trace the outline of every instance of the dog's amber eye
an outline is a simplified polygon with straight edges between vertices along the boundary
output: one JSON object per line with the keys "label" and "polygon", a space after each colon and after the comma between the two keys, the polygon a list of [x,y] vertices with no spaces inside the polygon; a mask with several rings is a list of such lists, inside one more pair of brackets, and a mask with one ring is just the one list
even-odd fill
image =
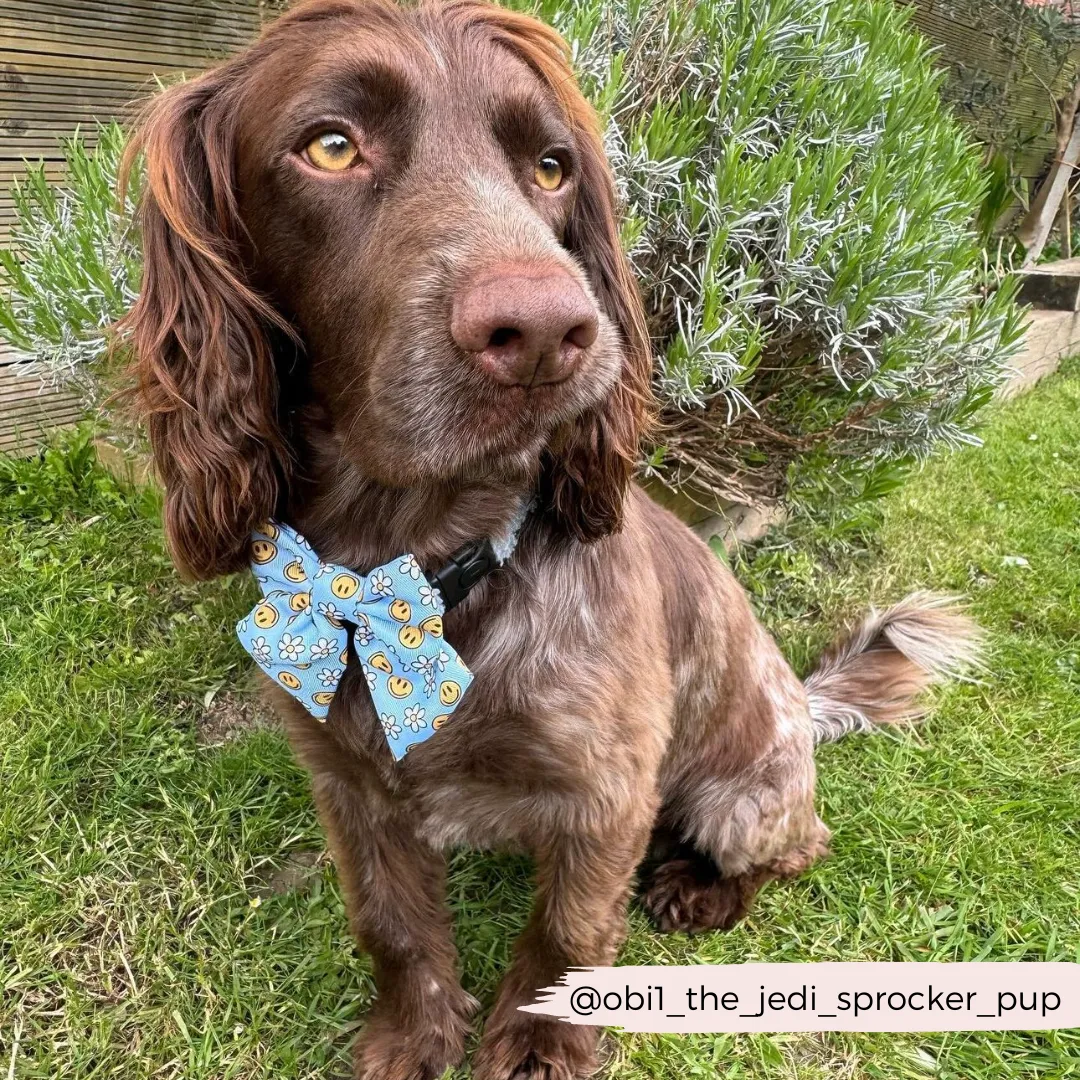
{"label": "dog's amber eye", "polygon": [[342,171],[355,164],[359,156],[359,151],[350,138],[338,131],[329,131],[321,134],[310,141],[305,148],[305,153],[310,163],[320,170],[329,171]]}
{"label": "dog's amber eye", "polygon": [[546,155],[537,162],[534,174],[535,181],[540,188],[546,191],[556,191],[562,184],[564,176],[563,168],[558,159],[550,155]]}

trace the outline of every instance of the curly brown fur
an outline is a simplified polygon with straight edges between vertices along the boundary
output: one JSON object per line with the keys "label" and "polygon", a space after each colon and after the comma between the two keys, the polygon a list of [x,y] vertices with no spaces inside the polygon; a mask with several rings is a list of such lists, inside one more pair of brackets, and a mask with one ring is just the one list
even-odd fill
{"label": "curly brown fur", "polygon": [[816,743],[836,740],[853,731],[868,731],[877,726],[912,720],[922,714],[918,697],[932,683],[964,677],[980,666],[981,631],[961,610],[955,597],[917,592],[881,613],[872,610],[848,636],[832,646],[822,657],[813,673],[805,680]]}
{"label": "curly brown fur", "polygon": [[[798,872],[824,851],[828,833],[814,811],[814,726],[806,691],[758,623],[733,576],[697,538],[629,481],[639,438],[650,417],[650,350],[640,303],[619,244],[614,194],[595,119],[575,85],[558,36],[532,19],[472,0],[400,8],[387,0],[308,0],[281,18],[243,55],[154,99],[132,146],[148,163],[142,222],[146,267],[140,300],[122,328],[135,352],[134,381],[166,492],[165,525],[178,566],[200,578],[242,567],[251,526],[275,516],[301,531],[324,559],[363,571],[409,551],[431,572],[467,540],[502,534],[525,498],[538,497],[512,558],[445,618],[445,634],[476,677],[451,722],[395,766],[357,664],[349,663],[324,725],[280,689],[274,691],[296,753],[306,767],[343,886],[354,935],[373,957],[378,996],[356,1050],[356,1075],[375,1080],[425,1080],[460,1062],[475,1002],[460,987],[444,884],[446,850],[461,846],[526,849],[537,859],[536,905],[490,1015],[474,1066],[481,1080],[583,1077],[596,1065],[596,1032],[517,1011],[569,966],[612,964],[625,931],[625,907],[651,835],[668,835],[695,855],[654,852],[645,884],[649,907],[670,929],[726,926],[742,915],[762,883]],[[887,616],[811,680],[815,703],[839,696],[839,706],[896,713],[922,682],[895,658],[942,655],[949,626],[918,604],[905,615]],[[455,327],[489,296],[477,283],[494,279],[527,318],[508,327],[496,310],[489,345],[470,346]],[[304,154],[314,134],[344,128],[359,148],[356,167],[324,176]],[[533,348],[563,302],[581,309],[590,332]],[[551,192],[534,182],[537,159],[559,153],[567,180]],[[535,303],[539,280],[558,303]]]}

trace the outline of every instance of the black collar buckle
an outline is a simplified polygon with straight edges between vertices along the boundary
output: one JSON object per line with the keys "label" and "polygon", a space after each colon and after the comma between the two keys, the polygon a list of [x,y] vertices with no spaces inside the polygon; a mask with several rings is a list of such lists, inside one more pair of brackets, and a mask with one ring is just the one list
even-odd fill
{"label": "black collar buckle", "polygon": [[480,581],[498,567],[499,563],[489,538],[469,543],[452,555],[446,564],[429,577],[430,582],[440,590],[447,611],[459,604]]}

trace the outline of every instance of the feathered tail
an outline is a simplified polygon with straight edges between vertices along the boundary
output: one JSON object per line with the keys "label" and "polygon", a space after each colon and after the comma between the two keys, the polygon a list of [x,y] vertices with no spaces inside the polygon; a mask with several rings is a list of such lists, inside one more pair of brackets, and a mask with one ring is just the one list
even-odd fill
{"label": "feathered tail", "polygon": [[982,632],[974,622],[960,611],[957,598],[917,591],[884,612],[872,611],[852,633],[826,651],[814,672],[805,680],[816,744],[837,740],[852,732],[866,732],[878,726],[916,718],[924,712],[915,702],[921,692],[932,683],[968,676],[980,666]]}

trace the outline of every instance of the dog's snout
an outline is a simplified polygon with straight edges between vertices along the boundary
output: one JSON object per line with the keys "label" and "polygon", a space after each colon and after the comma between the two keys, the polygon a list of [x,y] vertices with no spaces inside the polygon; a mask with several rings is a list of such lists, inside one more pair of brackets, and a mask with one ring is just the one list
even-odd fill
{"label": "dog's snout", "polygon": [[595,341],[598,331],[598,311],[576,280],[562,267],[538,268],[505,265],[488,268],[459,291],[452,304],[451,333],[458,347],[474,355],[485,372],[502,385],[528,387],[562,382],[575,370],[583,351]]}

